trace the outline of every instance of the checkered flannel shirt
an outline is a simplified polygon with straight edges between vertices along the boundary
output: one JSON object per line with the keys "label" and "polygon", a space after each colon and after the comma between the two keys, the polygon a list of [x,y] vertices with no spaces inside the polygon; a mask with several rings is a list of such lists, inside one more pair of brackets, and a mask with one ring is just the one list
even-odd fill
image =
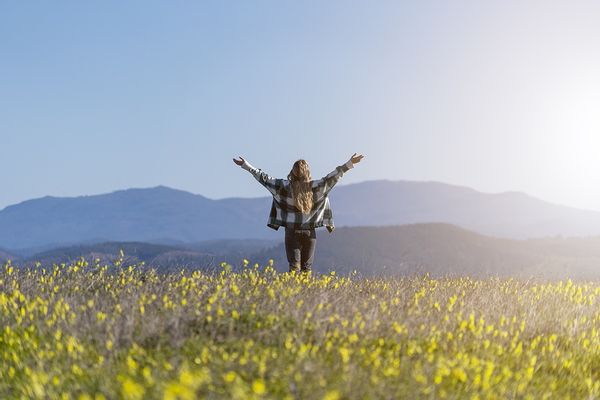
{"label": "checkered flannel shirt", "polygon": [[311,181],[314,203],[312,209],[306,214],[302,213],[295,207],[291,191],[291,185],[288,179],[275,179],[260,169],[254,167],[245,161],[242,167],[253,175],[255,179],[265,187],[273,195],[273,200],[267,226],[277,231],[282,226],[297,229],[310,229],[324,226],[330,233],[335,229],[333,216],[328,196],[329,192],[346,172],[354,166],[351,160],[339,166],[333,171],[321,179]]}

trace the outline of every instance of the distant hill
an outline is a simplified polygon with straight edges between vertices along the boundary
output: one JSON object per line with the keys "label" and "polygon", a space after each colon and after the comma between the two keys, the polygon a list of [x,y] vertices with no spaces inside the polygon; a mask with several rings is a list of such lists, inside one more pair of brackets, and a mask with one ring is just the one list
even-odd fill
{"label": "distant hill", "polygon": [[15,261],[19,259],[20,258],[12,254],[1,249],[0,250],[0,263],[3,263],[9,260]]}
{"label": "distant hill", "polygon": [[[545,279],[600,279],[600,237],[581,239],[563,239],[559,238],[526,240],[500,239],[475,233],[447,224],[416,224],[403,226],[338,228],[332,235],[324,231],[319,232],[314,270],[318,272],[338,271],[341,275],[356,271],[363,276],[402,276],[428,273],[434,276],[462,276],[483,277],[496,276],[531,277]],[[251,262],[266,265],[269,259],[274,259],[277,270],[284,271],[288,269],[283,243],[273,246],[271,241],[208,241],[188,247],[159,245],[143,243],[107,243],[89,246],[77,246],[41,253],[28,259],[26,263],[31,264],[37,261],[47,264],[73,261],[84,255],[90,262],[97,258],[104,262],[110,262],[117,258],[121,249],[125,252],[127,263],[143,262],[162,271],[182,268],[216,269],[222,260],[239,267],[245,257]]]}
{"label": "distant hill", "polygon": [[136,264],[142,262],[163,271],[184,268],[193,268],[210,269],[218,267],[222,261],[226,261],[240,266],[244,258],[265,248],[273,247],[274,242],[266,240],[218,240],[195,243],[187,246],[164,245],[138,242],[109,242],[90,245],[78,245],[44,251],[22,260],[27,265],[32,265],[39,262],[45,265],[68,263],[84,258],[91,263],[109,264],[120,258],[122,250],[124,252],[124,264]]}
{"label": "distant hill", "polygon": [[196,243],[180,244],[180,247],[184,247],[191,250],[210,253],[218,255],[230,255],[233,253],[244,257],[255,252],[259,249],[273,247],[279,244],[280,240],[254,239],[219,239],[215,240],[209,240]]}
{"label": "distant hill", "polygon": [[123,260],[125,265],[131,265],[143,262],[163,272],[183,268],[192,268],[213,269],[220,265],[214,254],[199,252],[177,247],[134,242],[111,242],[84,246],[74,246],[43,252],[23,261],[26,266],[39,262],[43,265],[48,265],[68,263],[84,258],[91,264],[97,263],[101,265],[111,264],[121,257],[121,249],[124,254]]}
{"label": "distant hill", "polygon": [[[416,224],[400,226],[339,228],[331,235],[325,232],[318,234],[317,246],[314,267],[319,273],[333,270],[343,273],[350,273],[355,270],[362,275],[370,276],[409,275],[429,273],[434,276],[509,277],[533,277],[545,279],[600,279],[600,237],[590,238],[555,238],[528,240],[503,239],[486,236],[446,224]],[[258,252],[251,257],[253,261],[264,263],[269,259],[274,259],[276,265],[287,267],[284,245]]]}
{"label": "distant hill", "polygon": [[[280,239],[282,234],[265,227],[271,200],[267,197],[249,199],[239,198],[212,200],[202,196],[164,187],[147,189],[130,189],[107,194],[72,198],[45,197],[10,206],[0,212],[0,246],[14,252],[32,253],[32,248],[46,249],[84,243],[97,243],[111,241],[131,241],[176,244],[221,239]],[[586,211],[551,204],[520,193],[484,194],[468,188],[432,182],[370,181],[362,183],[335,187],[330,196],[337,226],[377,226],[436,222],[449,223],[481,233],[510,238],[526,238],[562,235],[567,236],[600,235],[600,212]]]}

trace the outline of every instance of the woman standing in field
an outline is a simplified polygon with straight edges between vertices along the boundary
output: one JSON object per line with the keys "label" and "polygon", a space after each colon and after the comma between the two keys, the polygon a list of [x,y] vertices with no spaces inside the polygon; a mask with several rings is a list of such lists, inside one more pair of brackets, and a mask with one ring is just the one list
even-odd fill
{"label": "woman standing in field", "polygon": [[250,172],[258,182],[262,184],[273,196],[273,201],[267,226],[276,230],[281,226],[285,227],[285,246],[290,272],[300,270],[304,272],[309,272],[312,266],[316,244],[316,228],[325,226],[330,233],[334,230],[333,217],[328,196],[329,192],[344,174],[356,164],[362,160],[363,156],[355,153],[348,162],[339,166],[333,171],[321,179],[317,180],[312,180],[308,164],[304,159],[296,161],[286,179],[277,179],[254,167],[243,158],[233,159],[235,164]]}

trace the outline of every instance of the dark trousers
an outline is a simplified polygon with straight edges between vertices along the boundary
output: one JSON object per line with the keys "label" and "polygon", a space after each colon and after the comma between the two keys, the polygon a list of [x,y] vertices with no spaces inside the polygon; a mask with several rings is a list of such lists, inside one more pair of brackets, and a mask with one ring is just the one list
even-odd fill
{"label": "dark trousers", "polygon": [[289,272],[301,270],[304,272],[310,272],[313,262],[316,243],[316,234],[315,229],[297,230],[290,228],[285,228],[285,243],[286,253],[289,265]]}

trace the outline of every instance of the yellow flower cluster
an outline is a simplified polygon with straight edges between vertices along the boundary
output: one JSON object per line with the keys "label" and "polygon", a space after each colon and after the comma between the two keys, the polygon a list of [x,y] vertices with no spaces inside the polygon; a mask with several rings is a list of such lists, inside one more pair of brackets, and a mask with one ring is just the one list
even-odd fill
{"label": "yellow flower cluster", "polygon": [[208,398],[247,399],[318,399],[447,398],[493,399],[510,398],[539,399],[548,398],[575,399],[600,397],[600,283],[540,282],[518,280],[414,277],[410,278],[370,278],[351,276],[278,273],[271,264],[251,266],[247,259],[239,270],[224,264],[217,272],[183,271],[160,273],[144,266],[124,266],[121,260],[110,266],[80,260],[72,264],[24,269],[8,263],[0,271],[0,399],[185,399]]}

